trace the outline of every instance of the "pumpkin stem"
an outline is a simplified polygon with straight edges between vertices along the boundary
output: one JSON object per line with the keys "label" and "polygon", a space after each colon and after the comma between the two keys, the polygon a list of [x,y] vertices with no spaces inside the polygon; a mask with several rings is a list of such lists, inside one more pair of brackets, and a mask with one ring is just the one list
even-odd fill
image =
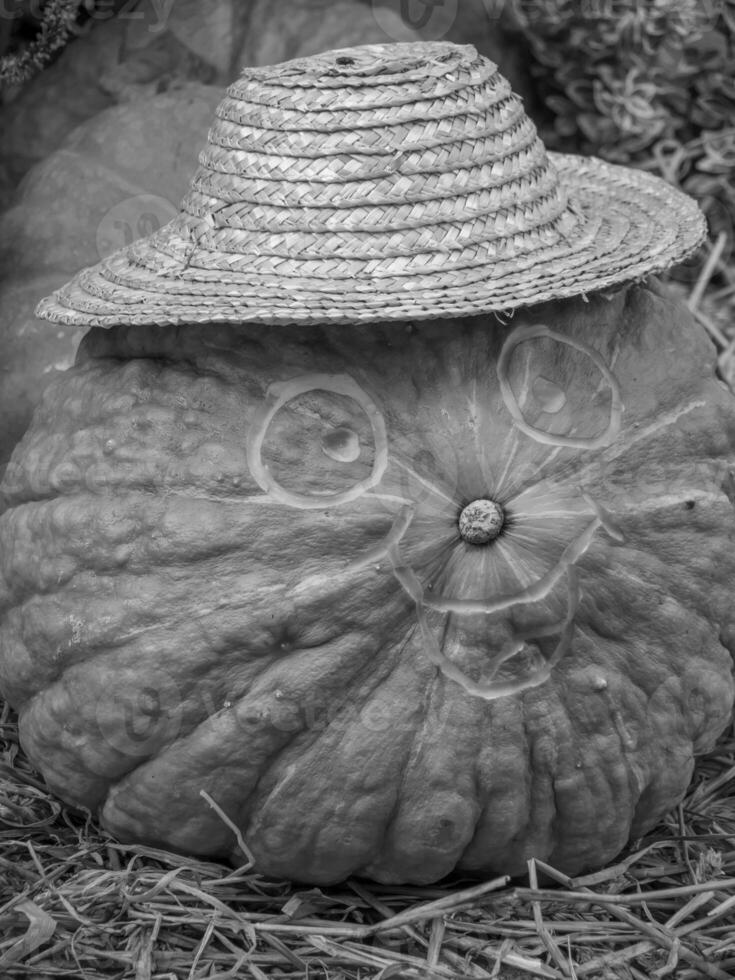
{"label": "pumpkin stem", "polygon": [[466,505],[462,510],[458,518],[459,533],[463,540],[470,544],[477,545],[484,545],[495,539],[500,534],[505,522],[505,514],[503,508],[495,501],[488,499],[477,499]]}

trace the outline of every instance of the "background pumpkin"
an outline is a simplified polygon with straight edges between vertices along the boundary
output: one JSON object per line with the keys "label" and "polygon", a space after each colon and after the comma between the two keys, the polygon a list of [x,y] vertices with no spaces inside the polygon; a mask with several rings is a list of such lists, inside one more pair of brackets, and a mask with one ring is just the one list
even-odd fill
{"label": "background pumpkin", "polygon": [[45,385],[72,364],[83,331],[61,325],[51,329],[35,318],[34,310],[41,297],[64,282],[73,272],[171,219],[188,185],[200,143],[221,93],[217,88],[189,83],[176,91],[141,102],[112,107],[77,129],[60,149],[34,168],[22,185],[16,205],[0,217],[0,267],[5,272],[0,287],[0,344],[4,353],[0,370],[0,473],[28,422]]}
{"label": "background pumpkin", "polygon": [[[99,811],[104,825],[121,837],[240,860],[231,832],[199,795],[203,788],[241,828],[262,872],[325,883],[356,872],[385,881],[433,881],[451,870],[523,872],[531,854],[570,872],[602,863],[674,805],[687,787],[694,755],[711,747],[732,706],[734,523],[731,486],[735,424],[733,399],[714,378],[712,349],[693,329],[687,312],[650,287],[630,286],[607,297],[553,302],[518,314],[505,328],[482,317],[461,321],[263,330],[262,326],[120,327],[88,333],[77,366],[51,385],[4,477],[3,492],[0,686],[19,713],[22,742],[55,793]],[[493,365],[506,341],[512,348],[504,376],[530,425],[557,435],[572,430],[593,442],[617,414],[608,376],[590,368],[590,349],[611,369],[625,405],[621,433],[607,449],[554,448],[516,429]],[[508,514],[502,549],[472,547],[457,536],[460,507],[494,487]],[[539,580],[554,567],[564,573],[535,600],[482,616],[431,608],[431,594],[482,601]],[[382,453],[380,429],[365,414],[375,403],[387,427],[386,468],[376,487],[363,493]],[[517,688],[510,696],[469,696],[467,684],[489,682]],[[273,382],[292,382],[291,395],[263,415]],[[397,500],[407,497],[417,509],[399,541]],[[561,344],[541,328],[514,347],[509,340],[542,323],[570,341]],[[256,459],[266,463],[279,490],[264,494]],[[352,377],[355,387],[329,392],[324,377]],[[350,495],[338,508],[312,495],[326,491]],[[573,571],[566,546],[585,541]],[[508,642],[520,638],[519,654],[501,663]],[[253,453],[253,431],[262,432],[262,448]],[[418,581],[428,605],[411,594]]]}

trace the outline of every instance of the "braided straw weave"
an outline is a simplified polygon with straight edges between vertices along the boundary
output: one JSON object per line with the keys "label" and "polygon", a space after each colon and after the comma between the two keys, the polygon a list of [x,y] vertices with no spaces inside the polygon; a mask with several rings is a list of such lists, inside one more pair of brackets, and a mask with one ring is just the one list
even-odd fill
{"label": "braided straw weave", "polygon": [[520,101],[494,65],[468,46],[440,42],[359,46],[264,68],[250,68],[227,90],[179,215],[151,236],[141,239],[85,270],[38,306],[37,315],[63,323],[105,326],[120,323],[173,324],[204,321],[341,322],[457,316],[511,308],[600,289],[661,270],[685,257],[704,240],[705,222],[695,202],[656,177],[589,158],[547,153]]}

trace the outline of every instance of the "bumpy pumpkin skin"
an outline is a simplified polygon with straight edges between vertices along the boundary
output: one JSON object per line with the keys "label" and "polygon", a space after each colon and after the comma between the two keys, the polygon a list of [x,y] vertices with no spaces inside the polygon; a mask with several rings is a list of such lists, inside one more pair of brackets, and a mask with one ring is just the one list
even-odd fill
{"label": "bumpy pumpkin skin", "polygon": [[[574,874],[610,859],[680,799],[691,776],[693,756],[712,747],[732,707],[735,402],[714,375],[712,350],[684,310],[652,287],[633,286],[616,293],[520,310],[505,326],[490,318],[352,327],[272,328],[248,325],[92,330],[82,344],[77,366],[49,389],[3,478],[0,687],[19,712],[22,743],[59,797],[99,810],[104,825],[121,838],[242,860],[231,831],[199,793],[205,790],[240,827],[261,871],[311,882],[333,882],[353,873],[393,882],[429,882],[451,871],[521,873],[532,854]],[[501,502],[507,520],[499,537],[484,547],[459,538],[456,519],[464,503],[483,496]]]}

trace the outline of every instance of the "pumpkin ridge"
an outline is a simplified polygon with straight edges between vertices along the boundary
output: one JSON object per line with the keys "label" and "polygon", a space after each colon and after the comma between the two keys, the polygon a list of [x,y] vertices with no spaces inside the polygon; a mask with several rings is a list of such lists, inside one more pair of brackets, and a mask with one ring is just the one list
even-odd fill
{"label": "pumpkin ridge", "polygon": [[[263,805],[259,798],[263,791],[260,783],[264,775],[260,775],[251,790],[250,797],[250,810],[256,810]],[[286,752],[291,751],[293,744],[293,739],[287,739],[275,750],[276,754],[271,756],[267,768],[272,770],[278,763],[279,758]],[[388,679],[390,673],[400,661],[400,657],[396,656],[387,674],[375,680],[369,687],[373,690]],[[260,823],[253,824],[251,820],[246,831],[246,840]],[[319,740],[321,734],[318,729],[314,729],[311,746],[313,748],[315,742]],[[366,674],[369,669],[369,665],[364,663],[357,668]],[[304,733],[299,730],[293,737],[297,739]],[[178,751],[177,747],[173,746],[171,751]],[[238,822],[242,825],[245,821],[241,818]],[[120,793],[124,792],[124,787],[120,786]],[[264,762],[263,769],[267,766]],[[265,683],[264,677],[261,683]],[[108,820],[111,818],[108,812]],[[273,790],[268,793],[272,795]]]}
{"label": "pumpkin ridge", "polygon": [[[625,825],[625,800],[615,791],[608,778],[604,778],[604,790],[600,793],[598,781],[595,794],[591,793],[589,773],[584,768],[564,770],[557,757],[551,776],[551,786],[553,809],[549,823],[550,842],[549,847],[550,857],[560,866],[566,864],[564,850],[569,848],[569,837],[573,838],[576,830],[580,837],[585,836],[581,830],[592,821],[595,827],[596,836],[606,849],[617,850],[628,840]],[[575,715],[563,702],[557,684],[555,692],[557,704],[563,716],[565,725],[572,734],[571,743],[580,744],[585,735]],[[565,783],[572,785],[571,792],[564,790]],[[580,779],[575,778],[579,773]]]}
{"label": "pumpkin ridge", "polygon": [[[418,724],[412,726],[409,743],[403,750],[404,761],[402,765],[397,766],[398,782],[393,792],[393,801],[388,812],[383,816],[380,838],[374,845],[374,853],[381,856],[386,852],[394,821],[401,807],[410,760],[419,731],[426,723],[426,706],[430,700],[434,685],[441,677],[437,670],[424,694],[421,707],[412,712],[424,720]],[[388,673],[381,676],[366,692],[361,703],[361,712],[367,711],[379,688],[391,681],[407,655],[417,629],[414,624],[410,624],[400,645],[396,650],[393,662]],[[369,868],[378,864],[374,857],[369,864],[352,867],[351,873],[362,873],[369,874]]]}
{"label": "pumpkin ridge", "polygon": [[[174,631],[186,624],[207,621],[214,615],[221,616],[223,610],[246,610],[253,601],[236,602],[231,600],[225,603],[216,601],[222,590],[222,577],[219,586],[213,592],[214,604],[195,611],[188,607],[186,600],[187,588],[185,581],[180,586],[178,596],[171,600],[179,605],[179,612],[175,615],[168,614],[164,625],[161,621],[160,606],[156,591],[146,587],[144,593],[151,596],[143,611],[148,611],[143,624],[134,628],[121,631],[120,624],[115,627],[112,636],[106,636],[111,627],[102,625],[98,629],[96,638],[88,635],[87,644],[93,643],[97,647],[103,643],[112,644],[107,656],[125,657],[125,650],[130,650],[130,655],[135,656],[133,644],[147,634],[152,637],[164,631]],[[353,576],[354,582],[348,587],[353,591],[364,586],[364,574],[359,572]],[[80,648],[76,654],[75,661],[88,655],[91,648],[88,644],[87,648]],[[309,600],[314,611],[311,615],[315,616],[321,599]],[[270,590],[276,595],[283,594],[284,585],[280,584]],[[103,614],[92,618],[103,625],[106,618]],[[18,617],[23,615],[22,608],[15,610],[14,615]],[[51,661],[50,666],[55,670],[60,669],[60,665]],[[67,651],[66,658],[67,666],[72,662]],[[46,677],[46,682],[52,681],[55,674]],[[330,637],[324,637],[319,642],[323,643],[328,641]],[[98,603],[104,609],[105,598]],[[331,632],[336,635],[338,631],[334,625]],[[403,619],[403,614],[398,611],[397,615]],[[87,661],[91,668],[94,661]],[[140,589],[140,583],[136,583],[136,589]],[[58,595],[53,601],[59,601]],[[39,599],[34,596],[36,604]],[[314,644],[312,640],[307,646]]]}
{"label": "pumpkin ridge", "polygon": [[[318,653],[326,654],[331,646],[345,637],[338,633],[326,640],[307,647],[300,647],[267,663],[255,681],[257,688],[273,689],[277,699],[286,693],[278,690],[278,674],[273,672],[275,667],[282,673],[290,663]],[[183,740],[193,741],[197,736],[197,730],[211,723],[214,717],[211,707],[207,704],[205,713],[194,720],[194,724],[183,732]],[[237,703],[253,694],[252,683],[249,682],[246,690],[239,692],[227,691],[228,709],[237,710]],[[283,743],[269,759],[268,765],[272,766],[278,758],[290,745],[293,740],[304,734],[308,729],[298,729],[290,740]],[[375,667],[374,662],[355,662],[356,675],[351,676],[352,682],[358,674],[366,674]],[[385,675],[373,680],[370,691],[389,678],[390,672],[396,667],[394,663]],[[176,744],[170,742],[169,747],[178,751],[182,739],[178,738]],[[253,801],[257,799],[257,783],[252,790]],[[314,728],[313,739],[319,739],[319,730]],[[141,760],[140,765],[145,765],[148,760]],[[131,770],[128,775],[133,776],[136,770]],[[161,752],[166,753],[166,746]],[[216,713],[221,714],[224,708]]]}
{"label": "pumpkin ridge", "polygon": [[[434,668],[432,675],[434,680],[422,730],[425,737],[419,744],[414,740],[412,765],[406,774],[404,784],[410,784],[410,794],[406,788],[401,807],[393,822],[393,840],[387,854],[366,868],[366,872],[384,881],[394,881],[403,875],[416,882],[427,881],[426,868],[429,859],[441,870],[458,862],[474,838],[481,808],[472,791],[476,786],[475,761],[478,746],[481,742],[482,712],[479,702],[467,704],[461,697],[461,690]],[[469,807],[462,808],[457,793],[446,774],[463,770],[461,798],[469,800]],[[435,765],[438,751],[444,764]],[[461,732],[462,743],[457,743]]]}
{"label": "pumpkin ridge", "polygon": [[[609,840],[605,846],[618,851],[629,837],[630,819],[627,815],[636,804],[640,795],[639,781],[635,775],[639,767],[640,745],[632,743],[625,731],[625,724],[619,707],[612,703],[612,697],[604,698],[610,688],[595,680],[595,688],[605,700],[604,716],[608,719],[605,728],[608,740],[612,739],[610,753],[606,758],[606,765],[601,774],[607,789],[607,805],[603,801],[599,787],[600,783],[595,772],[595,794],[590,793],[589,785],[591,776],[588,766],[584,776],[586,795],[594,813],[592,819],[598,834],[603,834],[606,829]],[[555,792],[558,816],[562,823],[572,820],[577,806],[577,800],[574,795],[565,807],[561,793],[562,777],[559,773],[554,780],[557,784]],[[564,704],[562,699],[562,707],[570,727],[578,733],[576,744],[582,745],[589,733],[583,729],[580,718]],[[568,842],[563,849],[554,848],[555,859],[565,861],[563,850],[568,848]],[[582,834],[586,818],[584,814],[575,821]],[[615,683],[624,683],[621,675],[615,674]],[[627,697],[638,695],[627,686]],[[647,756],[647,748],[644,744],[643,751]]]}
{"label": "pumpkin ridge", "polygon": [[[714,743],[722,718],[727,717],[733,693],[733,673],[727,664],[727,648],[713,636],[714,631],[703,614],[681,605],[680,626],[678,630],[671,629],[672,610],[668,604],[665,612],[661,612],[648,633],[645,648],[646,659],[639,666],[627,659],[621,641],[603,637],[596,627],[596,622],[587,618],[584,625],[577,626],[578,637],[590,639],[593,647],[605,653],[608,669],[617,672],[624,666],[630,690],[637,689],[649,704],[665,687],[670,678],[668,666],[671,654],[671,644],[667,637],[681,633],[692,634],[694,625],[698,626],[689,645],[686,675],[690,678],[705,677],[706,668],[718,662],[724,673],[718,674],[719,680],[712,685],[709,693],[711,706],[711,716],[702,715],[700,731],[686,730],[686,738],[697,743],[697,751],[709,751]],[[608,688],[603,684],[607,668],[601,667],[599,674],[599,690],[604,692]],[[674,715],[668,724],[678,724],[678,716]],[[645,716],[650,721],[651,709],[647,706]],[[700,664],[695,671],[694,660]],[[652,771],[655,777],[658,770],[654,767]],[[594,683],[598,690],[597,678]]]}
{"label": "pumpkin ridge", "polygon": [[[715,562],[708,567],[688,562],[691,572],[685,579],[681,574],[681,563],[672,569],[670,559],[659,557],[651,547],[650,542],[654,535],[651,524],[646,530],[649,536],[636,545],[636,534],[640,535],[641,527],[630,526],[630,518],[624,519],[623,515],[617,514],[626,530],[626,541],[620,547],[619,565],[625,565],[624,569],[611,568],[606,570],[603,577],[616,579],[618,589],[621,581],[635,582],[638,589],[648,592],[656,588],[662,593],[666,593],[689,615],[693,613],[694,597],[703,609],[703,614],[711,614],[713,610],[710,604],[712,580],[718,574]],[[717,518],[713,513],[708,530],[716,531],[718,524]],[[645,567],[645,574],[638,575],[632,570],[634,563]],[[594,558],[590,554],[587,561],[592,562]],[[667,533],[664,526],[662,534]],[[658,586],[651,583],[660,582]]]}

